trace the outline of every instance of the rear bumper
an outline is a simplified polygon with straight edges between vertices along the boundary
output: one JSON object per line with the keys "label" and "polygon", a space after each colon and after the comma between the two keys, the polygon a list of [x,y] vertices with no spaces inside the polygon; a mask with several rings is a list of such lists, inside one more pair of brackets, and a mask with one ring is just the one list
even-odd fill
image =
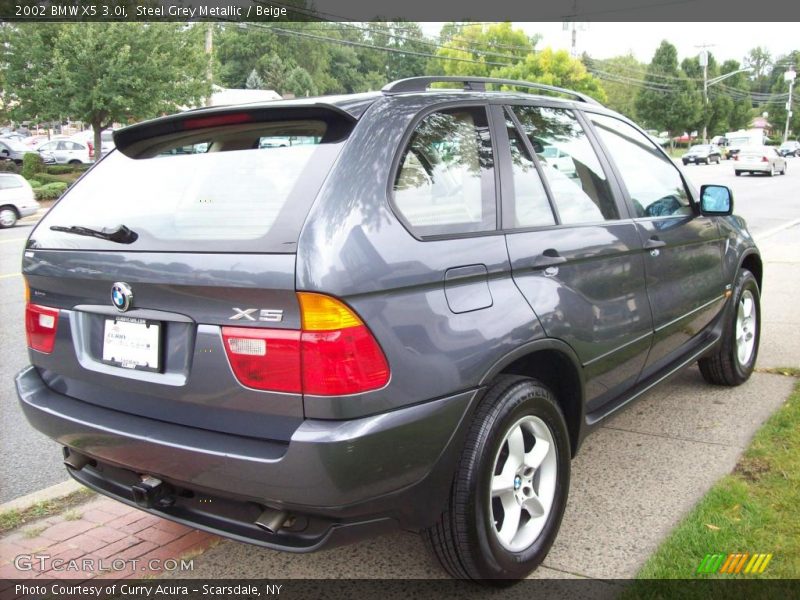
{"label": "rear bumper", "polygon": [[22,218],[35,214],[39,208],[38,204],[34,206],[18,207],[21,219]]}
{"label": "rear bumper", "polygon": [[[158,421],[92,405],[48,389],[33,366],[18,373],[16,384],[21,406],[30,424],[73,452],[94,461],[80,470],[70,469],[71,475],[88,486],[130,504],[135,504],[131,487],[143,473],[155,476],[178,491],[173,505],[146,509],[150,512],[236,539],[281,549],[309,551],[331,543],[341,543],[388,525],[417,529],[432,524],[446,499],[469,414],[479,391],[475,390],[382,414],[346,421],[305,420],[286,443],[247,438]],[[264,507],[286,510],[307,526],[303,531],[269,534],[252,525]]]}
{"label": "rear bumper", "polygon": [[757,162],[749,162],[739,161],[735,166],[735,170],[742,171],[770,172],[772,169],[771,163]]}

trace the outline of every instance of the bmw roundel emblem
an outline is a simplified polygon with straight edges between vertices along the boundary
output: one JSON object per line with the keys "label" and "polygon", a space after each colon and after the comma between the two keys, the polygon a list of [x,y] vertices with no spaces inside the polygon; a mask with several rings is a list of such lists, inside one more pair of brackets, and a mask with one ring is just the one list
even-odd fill
{"label": "bmw roundel emblem", "polygon": [[117,282],[113,284],[111,291],[111,301],[114,307],[121,312],[124,312],[128,310],[132,304],[133,300],[133,292],[131,288],[127,283],[121,282]]}

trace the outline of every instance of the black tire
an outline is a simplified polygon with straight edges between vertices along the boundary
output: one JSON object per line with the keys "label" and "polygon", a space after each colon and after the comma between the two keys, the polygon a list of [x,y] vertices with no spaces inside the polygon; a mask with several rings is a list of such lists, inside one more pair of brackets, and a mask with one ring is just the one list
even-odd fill
{"label": "black tire", "polygon": [[[453,480],[448,504],[433,526],[423,532],[423,538],[444,569],[455,578],[475,580],[494,585],[509,585],[526,576],[541,564],[556,538],[566,505],[570,475],[570,450],[568,433],[563,415],[552,393],[538,381],[520,376],[503,375],[497,378],[476,409]],[[552,437],[555,460],[555,483],[551,508],[541,531],[529,545],[517,552],[504,548],[499,540],[492,510],[491,482],[495,474],[495,460],[505,448],[505,436],[522,419],[531,416],[536,417],[545,423]],[[514,490],[518,489],[517,478],[514,479]]]}
{"label": "black tire", "polygon": [[20,216],[16,208],[9,205],[0,206],[0,229],[10,228],[15,225]]}
{"label": "black tire", "polygon": [[684,166],[687,166],[688,165],[688,161],[682,161]]}
{"label": "black tire", "polygon": [[735,176],[741,176],[741,174],[742,172],[738,170],[735,171]]}
{"label": "black tire", "polygon": [[82,163],[80,160],[74,159],[68,162],[69,165],[78,166],[76,165],[81,165]]}
{"label": "black tire", "polygon": [[[741,269],[738,275],[731,299],[732,303],[725,318],[727,319],[722,335],[722,339],[713,354],[706,356],[698,361],[701,374],[707,382],[718,385],[737,386],[748,380],[754,369],[758,353],[761,328],[760,295],[757,282],[753,274],[745,269]],[[737,350],[736,329],[738,310],[741,299],[746,292],[750,293],[754,301],[755,321],[754,347],[748,361],[741,363]]]}

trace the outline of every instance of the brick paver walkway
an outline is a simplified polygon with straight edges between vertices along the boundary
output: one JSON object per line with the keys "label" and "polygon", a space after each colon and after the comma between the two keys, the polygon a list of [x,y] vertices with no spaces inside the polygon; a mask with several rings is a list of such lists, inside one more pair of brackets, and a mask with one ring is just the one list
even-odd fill
{"label": "brick paver walkway", "polygon": [[0,579],[64,578],[86,580],[94,578],[129,578],[149,576],[174,567],[174,560],[198,554],[218,542],[218,537],[159,518],[105,497],[98,497],[68,510],[63,514],[32,522],[0,538]]}

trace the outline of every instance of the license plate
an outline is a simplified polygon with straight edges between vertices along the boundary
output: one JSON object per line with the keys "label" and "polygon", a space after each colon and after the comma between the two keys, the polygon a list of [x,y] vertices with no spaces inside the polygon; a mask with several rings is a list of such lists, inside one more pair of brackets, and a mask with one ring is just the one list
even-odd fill
{"label": "license plate", "polygon": [[103,344],[103,361],[124,368],[154,371],[160,371],[160,354],[161,324],[157,322],[125,317],[119,317],[105,320]]}

